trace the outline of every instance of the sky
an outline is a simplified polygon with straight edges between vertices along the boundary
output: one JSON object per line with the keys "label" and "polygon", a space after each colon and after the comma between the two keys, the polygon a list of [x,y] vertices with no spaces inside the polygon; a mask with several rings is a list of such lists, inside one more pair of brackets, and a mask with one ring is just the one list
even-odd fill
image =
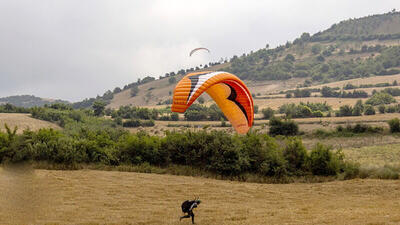
{"label": "sky", "polygon": [[[0,97],[25,94],[46,98],[61,99],[73,102],[100,95],[109,90],[126,85],[146,76],[158,77],[168,72],[189,68],[227,58],[263,48],[268,44],[272,47],[292,41],[304,32],[315,33],[326,29],[342,20],[387,12],[393,9],[400,9],[400,0],[278,0],[250,0],[244,1],[226,0],[204,0],[200,1],[184,0],[120,0],[116,1],[100,0],[0,0]],[[198,52],[189,58],[189,51],[197,47],[207,47],[212,53]]]}

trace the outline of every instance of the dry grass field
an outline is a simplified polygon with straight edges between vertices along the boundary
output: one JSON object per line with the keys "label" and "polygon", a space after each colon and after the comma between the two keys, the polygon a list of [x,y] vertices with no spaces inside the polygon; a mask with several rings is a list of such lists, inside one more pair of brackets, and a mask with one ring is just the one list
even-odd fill
{"label": "dry grass field", "polygon": [[0,113],[0,130],[4,131],[4,124],[7,123],[7,124],[10,128],[14,128],[16,125],[18,128],[18,133],[21,133],[24,129],[38,130],[41,128],[46,128],[61,129],[58,125],[49,122],[36,119],[30,117],[30,114],[7,113],[6,113]]}
{"label": "dry grass field", "polygon": [[386,165],[395,166],[400,166],[400,144],[392,144],[390,145],[368,146],[360,148],[351,148],[343,149],[343,152],[348,160],[356,161],[362,165],[367,166],[377,166],[381,167]]}
{"label": "dry grass field", "polygon": [[[254,104],[259,106],[260,109],[270,107],[275,110],[279,108],[282,105],[289,103],[293,103],[298,104],[301,102],[319,103],[323,103],[325,102],[329,105],[335,110],[339,109],[341,105],[349,105],[353,106],[358,100],[362,100],[364,102],[368,99],[366,98],[333,98],[313,97],[309,97],[307,98],[286,98],[264,99],[254,99]],[[398,101],[396,102],[400,102],[400,96],[396,96],[398,97],[393,97]]]}
{"label": "dry grass field", "polygon": [[322,183],[263,184],[245,183],[180,176],[85,170],[73,171],[39,170],[20,172],[4,170],[0,172],[0,223],[4,225],[13,224],[43,224],[54,225],[73,224],[88,225],[111,224],[191,224],[190,220],[179,221],[181,202],[196,195],[200,196],[202,203],[195,211],[197,224],[350,224],[400,224],[400,180],[384,180],[360,179]]}

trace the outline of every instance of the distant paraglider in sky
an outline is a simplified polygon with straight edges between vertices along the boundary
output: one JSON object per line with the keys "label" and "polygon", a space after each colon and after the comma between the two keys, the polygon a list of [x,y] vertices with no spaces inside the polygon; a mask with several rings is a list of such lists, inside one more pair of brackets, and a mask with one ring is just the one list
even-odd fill
{"label": "distant paraglider in sky", "polygon": [[182,113],[204,92],[210,95],[220,108],[221,110],[237,132],[241,134],[247,133],[253,124],[254,114],[253,100],[250,91],[240,79],[234,75],[226,72],[218,71],[215,72],[207,71],[191,73],[183,77],[175,87],[173,98],[173,103],[171,109],[174,112],[178,112]]}
{"label": "distant paraglider in sky", "polygon": [[202,47],[198,48],[196,48],[192,50],[191,51],[189,55],[189,56],[193,56],[191,55],[197,51],[202,50],[208,51],[209,54],[210,52],[210,50],[206,48]]}

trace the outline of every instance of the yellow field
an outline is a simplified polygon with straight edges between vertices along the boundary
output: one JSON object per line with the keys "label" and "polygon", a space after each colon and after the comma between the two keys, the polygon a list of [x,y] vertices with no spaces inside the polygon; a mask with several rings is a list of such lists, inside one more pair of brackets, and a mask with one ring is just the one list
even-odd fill
{"label": "yellow field", "polygon": [[46,128],[61,129],[60,127],[53,123],[32,118],[29,114],[7,113],[0,113],[0,130],[4,131],[4,125],[6,122],[8,126],[13,129],[16,125],[18,128],[18,133],[21,133],[24,129],[38,130],[42,128]]}
{"label": "yellow field", "polygon": [[0,172],[0,224],[50,224],[54,225],[69,224],[95,225],[106,224],[191,224],[190,220],[179,221],[181,202],[198,194],[202,202],[195,212],[197,224],[363,224],[400,224],[400,204],[398,200],[400,195],[400,181],[376,180],[355,180],[308,184],[304,183],[282,184],[266,184],[244,183],[180,176],[84,170],[74,171],[58,171],[37,170],[25,173],[5,171]]}

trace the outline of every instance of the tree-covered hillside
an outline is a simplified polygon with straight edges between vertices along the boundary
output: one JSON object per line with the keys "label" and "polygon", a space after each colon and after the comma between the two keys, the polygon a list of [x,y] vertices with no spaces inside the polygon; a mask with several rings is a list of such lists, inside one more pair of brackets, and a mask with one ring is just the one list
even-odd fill
{"label": "tree-covered hillside", "polygon": [[393,11],[388,13],[369,16],[357,19],[349,19],[333,25],[328,29],[322,32],[318,32],[311,37],[311,41],[323,41],[346,40],[373,40],[377,39],[381,40],[394,39],[400,39],[400,12]]}
{"label": "tree-covered hillside", "polygon": [[[154,77],[149,76],[120,88],[115,88],[112,92],[108,91],[102,96],[85,100],[74,104],[74,108],[90,107],[95,100],[109,103],[113,101],[115,95],[119,95],[118,99],[130,104],[135,98],[149,98],[153,93],[154,89],[160,90],[164,88],[166,92],[157,96],[170,96],[173,88],[172,84],[176,82],[175,76],[201,70],[222,70],[230,72],[245,80],[261,81],[276,80],[288,80],[292,78],[300,78],[305,81],[300,86],[309,86],[313,84],[318,84],[350,79],[373,76],[382,76],[400,73],[400,12],[393,11],[383,14],[369,16],[357,19],[349,19],[333,25],[329,29],[314,34],[304,33],[291,42],[272,48],[267,44],[264,48],[227,59],[218,62],[201,65],[195,68],[181,69],[177,71],[167,73],[163,76],[159,76],[158,80]],[[171,81],[162,84],[158,81],[166,78]],[[157,99],[152,102],[162,102],[166,99]],[[125,101],[129,97],[132,101]],[[126,94],[128,90],[131,94]],[[150,105],[153,103],[145,102]]]}
{"label": "tree-covered hillside", "polygon": [[273,49],[264,48],[246,55],[232,57],[230,61],[230,66],[227,70],[237,75],[242,79],[257,80],[286,80],[295,77],[303,77],[307,78],[305,86],[314,82],[320,82],[325,83],[339,80],[343,80],[364,77],[394,74],[400,72],[396,67],[400,66],[400,48],[398,44],[400,39],[400,13],[396,12],[392,12],[384,14],[366,17],[359,19],[353,19],[344,21],[312,36],[308,33],[304,33],[292,43],[288,42],[284,45],[279,46]]}
{"label": "tree-covered hillside", "polygon": [[31,95],[19,95],[17,96],[12,96],[0,98],[0,104],[8,104],[6,103],[19,107],[28,107],[26,108],[37,106],[43,106],[46,104],[61,103],[68,104],[69,102],[61,100],[51,100],[45,99]]}

